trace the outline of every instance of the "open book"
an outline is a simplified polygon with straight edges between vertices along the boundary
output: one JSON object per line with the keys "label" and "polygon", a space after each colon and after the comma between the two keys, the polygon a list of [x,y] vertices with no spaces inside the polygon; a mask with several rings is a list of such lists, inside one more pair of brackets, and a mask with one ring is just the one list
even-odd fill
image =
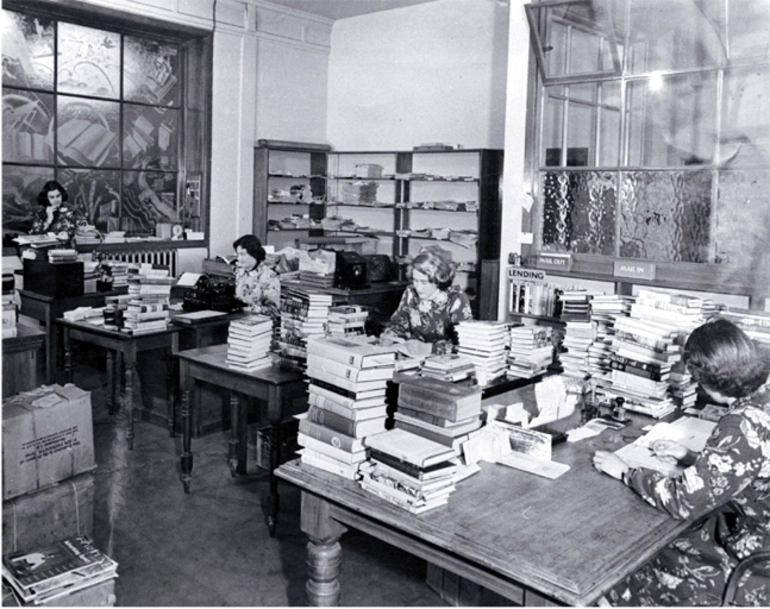
{"label": "open book", "polygon": [[684,469],[681,465],[673,464],[656,457],[652,450],[652,445],[656,440],[665,439],[675,441],[686,446],[690,451],[698,452],[702,450],[716,423],[695,417],[684,416],[672,423],[662,422],[657,423],[644,435],[638,438],[633,442],[617,450],[615,454],[621,458],[632,467],[643,467],[655,470],[670,476],[675,476],[681,473]]}

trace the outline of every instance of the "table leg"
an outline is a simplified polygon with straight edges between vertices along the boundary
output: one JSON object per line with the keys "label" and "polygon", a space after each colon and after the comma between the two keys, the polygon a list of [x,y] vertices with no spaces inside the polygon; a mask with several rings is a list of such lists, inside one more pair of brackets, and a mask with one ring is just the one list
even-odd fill
{"label": "table leg", "polygon": [[108,385],[105,397],[105,404],[110,415],[114,415],[115,401],[115,359],[112,350],[108,349],[106,353],[106,371],[107,373]]}
{"label": "table leg", "polygon": [[166,364],[167,368],[167,384],[166,388],[167,410],[167,425],[169,432],[169,436],[173,438],[175,434],[175,397],[177,384],[176,379],[176,371],[174,354],[176,350],[173,346],[167,350]]}
{"label": "table leg", "polygon": [[278,479],[274,472],[280,466],[280,451],[282,439],[282,433],[281,426],[283,410],[282,393],[275,386],[271,385],[268,392],[268,404],[278,404],[277,411],[272,414],[270,421],[269,437],[270,443],[269,480],[270,489],[268,499],[269,511],[267,521],[270,535],[274,536],[277,523],[278,514],[280,507],[280,498],[278,492]]}
{"label": "table leg", "polygon": [[125,395],[124,404],[126,419],[126,437],[129,450],[133,450],[134,428],[134,418],[133,414],[134,400],[134,386],[136,371],[135,362],[131,361],[125,363]]}
{"label": "table leg", "polygon": [[46,308],[44,321],[46,332],[45,344],[46,346],[46,383],[51,384],[55,382],[55,374],[57,354],[57,345],[56,336],[57,328],[55,327],[49,305]]}
{"label": "table leg", "polygon": [[238,394],[234,391],[230,391],[231,436],[229,442],[229,449],[228,462],[231,475],[234,478],[238,472],[239,461],[238,458],[239,431],[241,406]]}
{"label": "table leg", "polygon": [[[64,332],[64,366],[66,382],[73,383],[74,373],[72,363],[71,343],[69,329],[65,327]],[[49,332],[54,329],[48,328]],[[49,378],[49,383],[53,382]]]}
{"label": "table leg", "polygon": [[303,491],[301,506],[301,528],[309,536],[308,551],[308,580],[306,584],[307,603],[312,606],[338,606],[340,599],[339,575],[342,558],[342,551],[339,539],[347,529],[329,516],[329,504],[319,497]]}
{"label": "table leg", "polygon": [[195,382],[189,376],[188,364],[182,360],[179,372],[181,381],[184,385],[180,387],[182,396],[181,413],[183,444],[183,452],[181,456],[180,463],[181,479],[183,483],[185,493],[189,493],[190,489],[191,477],[193,465],[193,456],[191,450],[192,422],[192,416],[190,394]]}

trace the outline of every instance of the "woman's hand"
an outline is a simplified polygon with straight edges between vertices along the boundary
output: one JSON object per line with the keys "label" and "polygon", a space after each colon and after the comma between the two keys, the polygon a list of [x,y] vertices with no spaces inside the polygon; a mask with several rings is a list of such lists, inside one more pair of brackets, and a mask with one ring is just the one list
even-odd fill
{"label": "woman's hand", "polygon": [[406,341],[406,348],[409,354],[417,356],[424,355],[430,355],[432,351],[432,344],[423,342],[417,339],[411,339]]}
{"label": "woman's hand", "polygon": [[661,439],[653,442],[650,447],[656,458],[671,464],[676,464],[687,456],[689,451],[686,446],[672,440]]}
{"label": "woman's hand", "polygon": [[57,233],[56,232],[56,237],[60,240],[66,241],[69,240],[69,234],[65,231],[61,231]]}
{"label": "woman's hand", "polygon": [[631,467],[624,461],[613,453],[599,450],[595,454],[593,460],[593,465],[597,470],[610,476],[621,481],[623,474]]}

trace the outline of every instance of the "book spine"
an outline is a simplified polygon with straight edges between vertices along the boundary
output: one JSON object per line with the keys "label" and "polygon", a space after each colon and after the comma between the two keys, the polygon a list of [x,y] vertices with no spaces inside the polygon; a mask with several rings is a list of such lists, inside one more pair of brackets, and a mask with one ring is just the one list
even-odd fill
{"label": "book spine", "polygon": [[421,467],[410,462],[375,448],[369,447],[370,458],[405,474],[413,477],[418,480],[422,480],[423,472]]}
{"label": "book spine", "polygon": [[330,373],[326,369],[321,369],[312,364],[309,358],[306,374],[310,377],[318,380],[319,379],[331,384],[336,385],[354,394],[372,390],[385,389],[387,385],[387,380],[361,381],[347,379]]}
{"label": "book spine", "polygon": [[672,343],[635,333],[623,330],[617,330],[615,334],[616,339],[631,343],[643,347],[650,349],[658,353],[664,353],[668,351],[669,347]]}
{"label": "book spine", "polygon": [[308,419],[300,419],[299,424],[299,432],[304,434],[309,437],[344,451],[353,453],[365,450],[363,442],[360,438],[355,438],[314,422]]}
{"label": "book spine", "polygon": [[427,423],[441,427],[450,427],[453,422],[447,419],[406,406],[402,403],[399,403],[397,411],[405,416],[420,420]]}
{"label": "book spine", "polygon": [[357,426],[357,422],[327,410],[311,405],[308,409],[307,414],[308,420],[350,436],[356,437]]}
{"label": "book spine", "polygon": [[467,435],[456,437],[447,436],[437,432],[432,431],[420,426],[411,424],[398,418],[394,423],[394,428],[399,428],[450,448],[456,448],[457,442],[467,437]]}
{"label": "book spine", "polygon": [[432,391],[422,391],[416,388],[411,388],[407,392],[403,392],[404,385],[402,384],[399,393],[398,401],[399,405],[403,404],[412,409],[452,421],[457,421],[458,409],[457,403],[446,396],[436,396]]}
{"label": "book spine", "polygon": [[614,353],[610,355],[610,365],[611,369],[620,371],[629,372],[657,380],[661,380],[661,378],[669,372],[669,367],[663,364],[655,364],[639,361],[632,358],[621,356]]}
{"label": "book spine", "polygon": [[308,365],[334,376],[344,379],[351,382],[363,382],[375,380],[386,380],[393,377],[394,368],[389,366],[384,375],[381,367],[371,368],[363,368],[347,365],[343,363],[326,358],[322,358],[310,352],[310,356]]}
{"label": "book spine", "polygon": [[324,386],[315,379],[310,379],[309,390],[309,395],[316,395],[324,397],[348,408],[353,408],[356,400],[337,391],[332,390]]}
{"label": "book spine", "polygon": [[316,394],[308,394],[308,403],[321,409],[329,411],[354,421],[357,420],[357,411],[335,400],[329,398],[325,396],[321,396]]}

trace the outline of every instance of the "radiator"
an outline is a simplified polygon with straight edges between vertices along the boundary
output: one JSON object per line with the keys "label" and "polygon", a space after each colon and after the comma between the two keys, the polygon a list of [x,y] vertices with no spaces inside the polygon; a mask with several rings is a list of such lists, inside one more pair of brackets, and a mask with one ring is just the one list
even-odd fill
{"label": "radiator", "polygon": [[178,251],[175,249],[148,249],[146,250],[138,250],[125,252],[115,251],[101,252],[100,256],[102,260],[113,260],[132,263],[146,263],[168,267],[171,276],[176,277],[177,264],[178,260]]}

